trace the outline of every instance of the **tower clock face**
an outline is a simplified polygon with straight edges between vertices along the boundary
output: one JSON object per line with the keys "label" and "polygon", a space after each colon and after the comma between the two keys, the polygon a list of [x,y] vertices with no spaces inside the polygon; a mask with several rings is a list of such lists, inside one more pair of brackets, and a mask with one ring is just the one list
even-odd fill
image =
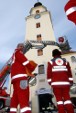
{"label": "tower clock face", "polygon": [[40,14],[36,14],[34,18],[37,19],[41,17],[41,15]]}

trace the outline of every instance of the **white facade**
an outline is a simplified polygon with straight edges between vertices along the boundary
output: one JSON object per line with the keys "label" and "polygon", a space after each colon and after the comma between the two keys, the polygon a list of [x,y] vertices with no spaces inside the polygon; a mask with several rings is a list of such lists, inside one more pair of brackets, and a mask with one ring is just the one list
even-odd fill
{"label": "white facade", "polygon": [[[26,54],[26,55],[28,59],[33,60],[38,64],[38,66],[35,71],[35,72],[39,74],[36,77],[36,84],[34,86],[30,86],[30,98],[32,105],[32,113],[39,113],[39,106],[38,95],[38,91],[39,93],[41,92],[46,93],[46,91],[47,89],[49,93],[51,93],[51,89],[49,92],[50,87],[47,82],[46,78],[46,74],[47,62],[51,59],[52,55],[52,50],[59,47],[51,45],[50,45],[46,46],[43,50],[42,49],[43,53],[42,55],[38,55],[38,50],[36,49],[30,49]],[[44,41],[54,41],[56,42],[53,29],[51,18],[50,12],[48,11],[47,11],[46,7],[42,6],[44,5],[38,5],[40,6],[33,7],[30,11],[30,15],[26,17],[26,28],[25,41],[29,40],[27,41],[32,40],[37,41],[37,35],[40,34],[41,36],[41,40]],[[39,66],[43,66],[44,68],[43,70],[45,71],[41,73],[39,71]],[[39,23],[40,23],[40,27],[38,28],[36,28],[36,24]],[[38,13],[35,11],[39,11]]]}
{"label": "white facade", "polygon": [[71,87],[70,96],[72,97],[76,97],[76,51],[73,51],[63,55],[62,56],[62,57],[67,59],[67,61],[69,61],[72,72],[73,77],[73,81],[75,84]]}
{"label": "white facade", "polygon": [[[76,52],[70,52],[72,53],[68,53],[61,56],[67,59],[67,61],[69,61],[71,67],[72,73],[74,79],[74,83],[76,83]],[[73,58],[74,56],[74,60]]]}
{"label": "white facade", "polygon": [[[32,13],[27,17],[26,18],[26,29],[25,40],[36,40],[37,42],[37,35],[40,34],[41,34],[41,37],[43,41],[48,41],[46,40],[51,41],[56,41],[55,38],[53,29],[51,21],[51,16],[49,11],[47,11],[47,9],[43,6],[42,5],[37,7],[32,8],[30,12]],[[42,56],[38,56],[37,54],[37,50],[34,49],[27,52],[26,55],[29,57],[27,58],[33,59],[37,60],[35,61],[40,64],[40,63],[45,62],[49,60],[50,60],[51,56],[51,51],[55,48],[57,47],[55,46],[51,46],[49,47],[48,45],[47,47],[43,49],[43,54]],[[38,14],[36,14],[36,10],[39,10],[40,11],[39,15],[40,13],[40,18],[36,19],[35,20],[35,16]],[[40,23],[40,27],[38,28],[36,28],[36,24],[39,23]]]}

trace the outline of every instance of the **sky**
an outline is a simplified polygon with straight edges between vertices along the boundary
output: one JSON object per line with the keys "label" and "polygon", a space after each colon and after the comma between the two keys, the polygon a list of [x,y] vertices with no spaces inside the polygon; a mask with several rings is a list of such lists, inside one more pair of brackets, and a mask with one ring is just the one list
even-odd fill
{"label": "sky", "polygon": [[[25,16],[26,18],[29,14],[31,8],[35,6],[33,5],[38,1],[36,0],[0,0],[0,70],[1,68],[9,59],[14,51],[14,50],[16,47],[18,43],[23,42],[24,42],[25,38],[26,29],[26,25]],[[76,51],[76,45],[75,47],[76,41],[75,42],[76,32],[76,27],[74,23],[68,20],[64,11],[64,8],[65,4],[69,1],[67,0],[39,0],[39,2],[41,2],[46,8],[47,6],[47,10],[49,10],[51,14],[53,27],[54,31],[54,34],[57,41],[58,37],[62,36],[66,36],[72,49],[72,50]]]}

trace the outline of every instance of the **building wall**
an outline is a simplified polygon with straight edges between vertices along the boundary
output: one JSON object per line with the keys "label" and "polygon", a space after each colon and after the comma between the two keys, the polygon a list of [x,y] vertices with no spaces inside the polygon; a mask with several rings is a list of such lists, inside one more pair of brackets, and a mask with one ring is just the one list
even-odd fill
{"label": "building wall", "polygon": [[[26,28],[25,41],[30,40],[37,40],[37,37],[35,37],[39,34],[41,34],[43,42],[44,41],[48,41],[46,40],[51,41],[56,41],[54,34],[53,27],[52,26],[50,13],[45,9],[45,10],[44,12],[44,8],[45,7],[41,6],[36,9],[38,9],[42,12],[38,14],[42,15],[41,16],[39,19],[35,19],[34,16],[36,15],[35,11],[31,11],[31,15],[32,13],[34,14],[27,17],[26,18]],[[29,59],[36,59],[37,64],[38,63],[42,62],[46,62],[46,61],[50,60],[52,50],[55,48],[58,48],[55,46],[50,46],[52,45],[48,46],[47,47],[43,49],[43,56],[37,56],[37,50],[33,49],[32,49],[25,54],[27,55]],[[36,23],[37,23],[40,22],[41,26],[40,28],[36,28]]]}
{"label": "building wall", "polygon": [[[62,57],[67,59],[67,61],[69,61],[71,68],[73,79],[73,83],[75,83],[70,89],[70,96],[72,97],[76,97],[76,56],[76,52],[74,53],[70,53],[62,55]],[[75,58],[72,62],[72,60],[71,57],[74,56]]]}
{"label": "building wall", "polygon": [[[44,6],[38,6],[40,7],[32,8],[30,12],[31,12],[29,16],[26,17],[26,28],[25,41],[29,40],[33,40],[37,41],[37,34],[41,34],[42,38],[42,41],[53,41],[57,42],[56,41],[54,34],[53,28],[51,20],[51,16],[49,12],[49,10],[48,12]],[[47,46],[43,49],[43,55],[39,56],[38,57],[37,50],[38,49],[30,49],[26,54],[27,58],[31,60],[33,60],[39,65],[37,66],[41,65],[43,64],[45,68],[45,70],[43,74],[39,74],[39,72],[38,71],[38,67],[36,68],[35,72],[38,73],[37,77],[36,78],[36,84],[34,86],[30,86],[30,100],[32,104],[31,107],[32,105],[32,113],[39,113],[39,107],[38,94],[36,92],[42,88],[46,89],[50,89],[50,93],[51,91],[51,89],[47,82],[46,76],[47,62],[51,59],[52,55],[52,50],[59,47],[51,45],[49,45]],[[40,18],[36,19],[34,18],[36,14],[36,10],[39,10],[40,12],[39,14],[41,15]],[[41,26],[40,28],[36,28],[36,23],[38,23],[39,21]]]}
{"label": "building wall", "polygon": [[[30,15],[26,17],[26,26],[25,41],[27,41],[28,39],[28,41],[32,40],[37,41],[37,35],[40,34],[41,34],[42,38],[42,41],[53,41],[57,42],[56,41],[54,34],[53,27],[52,23],[51,16],[50,12],[42,5],[40,6],[31,8],[30,13]],[[36,77],[36,84],[34,86],[30,86],[30,100],[32,104],[31,103],[32,109],[32,113],[39,113],[39,104],[37,91],[41,89],[41,88],[50,89],[50,91],[52,91],[50,87],[47,82],[46,75],[47,77],[46,73],[47,69],[47,63],[52,57],[52,50],[58,48],[57,46],[49,45],[47,46],[43,49],[43,55],[39,56],[38,57],[37,50],[38,49],[30,49],[26,54],[27,58],[30,60],[34,60],[38,65],[35,71],[37,74],[38,72],[38,75]],[[75,70],[76,72],[76,63],[71,62],[71,56],[74,55],[76,56],[76,52],[75,54],[71,54],[72,53],[68,54],[65,54],[61,56],[65,58],[70,62],[70,63],[74,79],[74,83],[76,81],[76,77],[75,74],[76,76]],[[40,65],[43,64],[45,68],[45,72],[43,74],[39,74],[39,72],[38,71],[38,66]],[[41,18],[35,19],[35,16],[38,14],[36,14],[36,10],[38,10],[41,12],[37,13],[41,16],[39,17]],[[38,28],[36,28],[36,23],[40,23],[40,27]],[[55,98],[53,98],[53,101],[56,105],[56,101]]]}
{"label": "building wall", "polygon": [[61,56],[67,59],[67,61],[69,61],[71,67],[73,78],[74,76],[74,83],[76,83],[76,61],[72,62],[71,57],[74,56],[75,56],[76,59],[76,53],[67,53],[69,54],[65,54]]}

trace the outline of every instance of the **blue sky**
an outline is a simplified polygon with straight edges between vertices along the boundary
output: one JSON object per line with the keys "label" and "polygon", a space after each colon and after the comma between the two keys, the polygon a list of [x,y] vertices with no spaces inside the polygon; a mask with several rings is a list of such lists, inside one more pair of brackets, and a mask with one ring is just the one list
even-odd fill
{"label": "blue sky", "polygon": [[[13,52],[16,47],[16,45],[20,42],[24,42],[26,28],[26,24],[25,17],[27,17],[29,14],[30,9],[32,8],[37,1],[38,0],[0,0],[0,66],[1,68],[3,64],[4,65],[11,56]],[[67,0],[39,0],[46,8],[47,6],[47,11],[48,9],[51,13],[54,31],[54,32],[56,39],[56,41],[58,37],[63,36],[65,35],[69,41],[70,45],[74,51],[75,49],[76,51],[76,45],[75,47],[76,41],[75,42],[76,32],[76,27],[73,22],[69,21],[66,16],[64,10],[64,8],[65,4],[69,1]]]}

